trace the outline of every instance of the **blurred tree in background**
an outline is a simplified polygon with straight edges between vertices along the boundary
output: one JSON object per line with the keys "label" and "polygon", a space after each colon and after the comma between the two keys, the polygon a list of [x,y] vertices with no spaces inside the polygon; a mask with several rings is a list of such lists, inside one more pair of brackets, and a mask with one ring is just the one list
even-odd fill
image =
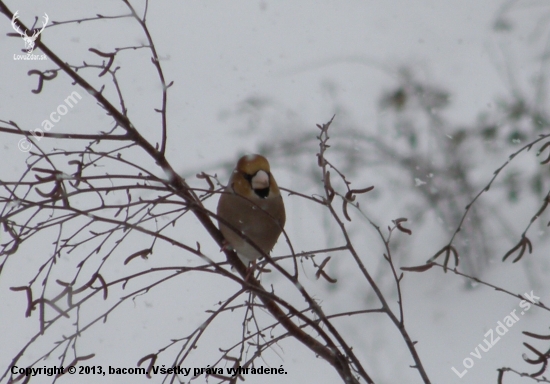
{"label": "blurred tree in background", "polygon": [[[306,351],[345,383],[383,382],[384,373],[371,355],[354,344],[373,337],[370,326],[383,315],[388,322],[382,325],[399,338],[399,353],[387,342],[377,356],[391,360],[392,377],[430,382],[428,370],[406,320],[402,277],[438,268],[473,285],[483,284],[515,298],[524,299],[505,286],[495,286],[484,279],[495,261],[515,262],[528,273],[532,288],[548,286],[538,272],[548,271],[548,260],[531,257],[532,251],[548,249],[550,187],[547,85],[548,7],[544,7],[528,41],[539,54],[534,67],[519,71],[509,60],[503,73],[508,89],[470,123],[455,123],[450,114],[454,94],[409,64],[384,69],[389,84],[379,97],[377,121],[359,121],[340,98],[338,83],[327,79],[321,87],[331,98],[331,109],[313,123],[304,123],[298,110],[270,96],[255,95],[220,113],[221,120],[243,134],[261,136],[256,152],[270,158],[273,168],[286,169],[292,176],[291,185],[284,185],[285,203],[293,215],[276,254],[266,255],[255,278],[246,279],[247,269],[231,250],[223,249],[224,261],[219,257],[223,239],[215,224],[214,206],[225,180],[215,173],[223,169],[229,174],[239,154],[214,166],[194,169],[192,174],[179,176],[167,155],[172,133],[168,101],[172,84],[165,72],[147,21],[148,2],[139,8],[124,0],[125,12],[52,22],[52,29],[109,20],[108,27],[128,20],[142,29],[140,43],[114,43],[101,50],[94,48],[63,57],[38,38],[35,45],[53,61],[50,68],[30,71],[38,95],[58,83],[60,96],[73,86],[94,100],[89,109],[100,107],[101,118],[81,119],[67,131],[45,132],[40,140],[18,122],[24,115],[18,110],[0,118],[0,135],[21,137],[33,145],[24,170],[14,176],[4,172],[0,180],[0,279],[7,274],[17,282],[10,287],[24,304],[24,312],[10,315],[34,320],[30,336],[15,347],[8,366],[1,370],[0,382],[24,382],[28,379],[10,367],[39,367],[45,364],[91,366],[111,350],[95,342],[99,323],[120,330],[132,329],[140,317],[131,311],[174,299],[185,322],[171,312],[155,312],[151,331],[119,354],[152,376],[158,366],[205,367],[209,369],[185,378],[178,372],[161,372],[163,382],[188,382],[206,374],[211,381],[236,383],[243,377],[226,369],[278,366],[279,356]],[[525,338],[542,340],[543,347],[526,344],[528,370],[501,367],[497,382],[510,372],[535,382],[549,382],[543,375],[548,364],[547,336],[534,329]],[[140,106],[123,70],[139,68],[143,61],[150,65],[140,81],[154,79],[154,100],[150,93]],[[514,17],[525,10],[516,2],[506,2],[496,17],[493,29],[500,34],[516,33]],[[145,109],[155,111],[156,123],[144,122],[139,114]],[[14,13],[0,0],[0,11],[14,23]],[[543,303],[534,303],[538,310],[549,311]],[[31,90],[21,87],[23,98]],[[19,21],[22,30],[33,30]]]}

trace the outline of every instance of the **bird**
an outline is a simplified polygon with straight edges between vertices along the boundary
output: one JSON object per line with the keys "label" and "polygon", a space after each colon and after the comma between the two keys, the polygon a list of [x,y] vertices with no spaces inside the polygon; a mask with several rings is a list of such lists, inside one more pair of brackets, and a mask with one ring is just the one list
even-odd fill
{"label": "bird", "polygon": [[[271,173],[269,162],[265,157],[258,154],[244,155],[239,159],[227,185],[223,190],[217,206],[217,211],[219,228],[225,239],[224,247],[229,247],[236,251],[243,261],[252,262],[252,267],[247,276],[255,268],[256,260],[271,252],[284,228],[286,217],[285,209],[282,197],[275,179]],[[250,243],[254,243],[263,252],[260,252]],[[250,241],[244,239],[242,235],[246,236]]]}

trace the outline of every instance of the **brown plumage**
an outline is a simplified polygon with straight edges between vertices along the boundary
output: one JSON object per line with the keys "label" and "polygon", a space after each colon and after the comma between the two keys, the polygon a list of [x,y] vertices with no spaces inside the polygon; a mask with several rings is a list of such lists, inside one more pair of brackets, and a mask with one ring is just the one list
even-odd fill
{"label": "brown plumage", "polygon": [[270,171],[270,167],[266,158],[260,155],[247,155],[240,158],[229,181],[220,198],[217,209],[217,214],[231,225],[237,232],[220,221],[219,227],[227,242],[240,256],[249,261],[254,261],[263,255],[239,235],[239,230],[267,254],[271,251],[280,235],[284,226],[286,218],[283,200],[276,182]]}

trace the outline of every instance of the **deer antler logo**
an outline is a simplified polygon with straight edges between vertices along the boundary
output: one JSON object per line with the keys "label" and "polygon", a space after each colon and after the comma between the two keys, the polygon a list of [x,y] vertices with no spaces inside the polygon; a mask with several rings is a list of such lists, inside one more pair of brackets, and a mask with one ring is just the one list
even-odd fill
{"label": "deer antler logo", "polygon": [[43,25],[40,30],[36,29],[33,30],[33,34],[31,36],[27,35],[27,30],[23,33],[15,21],[18,19],[18,11],[16,11],[12,18],[11,24],[13,28],[16,32],[20,34],[23,39],[25,44],[25,48],[27,53],[32,53],[35,47],[35,42],[36,40],[45,28],[48,22],[49,18],[47,14],[45,13]]}

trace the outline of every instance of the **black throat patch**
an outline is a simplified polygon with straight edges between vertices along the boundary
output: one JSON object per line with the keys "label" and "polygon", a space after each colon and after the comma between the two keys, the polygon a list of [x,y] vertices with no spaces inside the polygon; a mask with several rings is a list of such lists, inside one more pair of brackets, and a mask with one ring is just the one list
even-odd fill
{"label": "black throat patch", "polygon": [[264,199],[268,197],[269,193],[269,188],[264,188],[262,189],[254,189],[254,191],[260,198],[264,198]]}

